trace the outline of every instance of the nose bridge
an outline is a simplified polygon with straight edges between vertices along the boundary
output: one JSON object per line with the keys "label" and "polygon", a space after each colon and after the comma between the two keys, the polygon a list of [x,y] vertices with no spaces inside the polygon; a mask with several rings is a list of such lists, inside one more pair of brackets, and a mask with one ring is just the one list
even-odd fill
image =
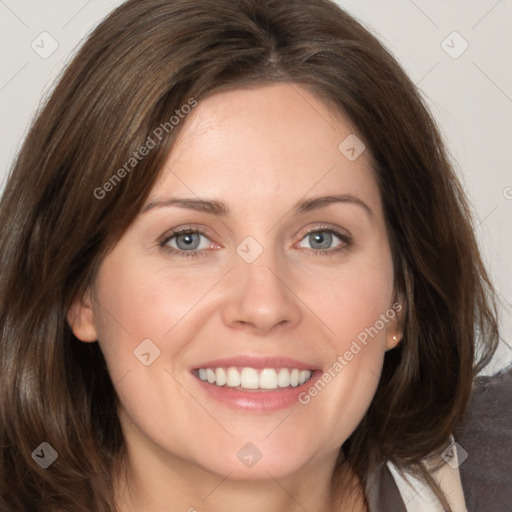
{"label": "nose bridge", "polygon": [[229,294],[224,310],[224,321],[232,326],[249,325],[260,332],[267,331],[276,325],[287,323],[296,323],[300,317],[300,309],[297,298],[291,291],[291,284],[286,282],[290,275],[286,270],[286,261],[271,241],[273,237],[268,232],[265,236],[261,235],[260,239],[265,238],[265,246],[252,237],[247,237],[236,248],[237,253],[234,270],[232,274],[233,286],[233,293]]}
{"label": "nose bridge", "polygon": [[273,246],[269,245],[256,256],[254,252],[256,248],[251,247],[248,252],[253,257],[257,257],[253,261],[244,259],[244,257],[239,255],[239,261],[237,261],[235,270],[244,286],[243,289],[244,294],[248,292],[255,292],[267,295],[285,296],[284,274],[285,266],[279,258],[278,253]]}

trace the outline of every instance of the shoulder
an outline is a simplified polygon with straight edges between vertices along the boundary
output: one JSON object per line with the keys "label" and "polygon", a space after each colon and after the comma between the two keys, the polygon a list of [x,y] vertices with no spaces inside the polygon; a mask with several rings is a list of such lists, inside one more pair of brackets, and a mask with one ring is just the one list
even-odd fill
{"label": "shoulder", "polygon": [[[463,497],[459,506],[461,510],[464,502],[468,512],[502,512],[509,509],[512,502],[512,365],[494,376],[476,377],[464,422],[454,431],[453,438],[465,452],[457,450],[458,466],[445,467],[445,474],[442,478],[451,490],[449,494],[463,493]],[[434,510],[437,505],[435,500],[430,500],[430,494],[420,492],[425,485],[411,477],[405,478],[389,463],[378,460],[372,460],[367,481],[367,494],[370,512],[418,510]],[[453,482],[453,475],[457,475],[457,481]]]}
{"label": "shoulder", "polygon": [[472,395],[464,421],[454,433],[455,439],[467,454],[467,459],[462,462],[459,469],[467,505],[469,512],[484,510],[494,512],[505,510],[512,501],[512,364],[509,367],[492,376],[482,376],[475,379]]}

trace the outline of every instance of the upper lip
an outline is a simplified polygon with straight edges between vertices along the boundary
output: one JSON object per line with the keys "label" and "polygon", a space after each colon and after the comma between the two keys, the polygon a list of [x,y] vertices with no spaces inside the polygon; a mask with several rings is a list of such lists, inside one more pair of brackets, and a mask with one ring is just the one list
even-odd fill
{"label": "upper lip", "polygon": [[218,359],[204,362],[194,366],[192,369],[195,370],[202,368],[216,368],[221,367],[225,368],[232,367],[248,367],[257,369],[272,368],[289,368],[303,370],[315,370],[320,368],[314,364],[300,361],[296,359],[284,356],[265,356],[241,355],[227,358]]}

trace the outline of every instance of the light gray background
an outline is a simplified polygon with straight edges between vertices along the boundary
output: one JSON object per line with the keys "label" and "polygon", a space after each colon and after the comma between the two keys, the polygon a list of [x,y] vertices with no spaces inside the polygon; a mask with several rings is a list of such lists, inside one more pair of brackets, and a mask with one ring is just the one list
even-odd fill
{"label": "light gray background", "polygon": [[[512,152],[512,76],[510,63],[512,54],[512,0],[363,0],[338,0],[339,4],[365,24],[392,52],[421,90],[441,128],[460,176],[474,209],[477,236],[487,265],[490,270],[502,302],[502,343],[494,361],[485,373],[490,373],[512,361],[512,174],[510,167]],[[0,151],[0,191],[9,168],[38,106],[51,87],[64,65],[72,56],[77,45],[105,15],[122,2],[118,0],[0,0],[0,136],[2,143]],[[42,32],[48,32],[59,46],[48,58],[42,58],[31,45],[41,53],[51,50],[52,40]],[[467,44],[468,48],[459,55]]]}

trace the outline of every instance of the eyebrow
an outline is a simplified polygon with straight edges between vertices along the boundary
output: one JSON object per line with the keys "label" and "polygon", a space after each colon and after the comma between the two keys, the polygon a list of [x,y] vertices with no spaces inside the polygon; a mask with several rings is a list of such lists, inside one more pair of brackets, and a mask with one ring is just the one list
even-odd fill
{"label": "eyebrow", "polygon": [[[142,208],[142,213],[145,213],[155,208],[168,207],[173,206],[202,212],[222,217],[230,216],[230,209],[224,202],[213,199],[208,200],[206,199],[171,197],[166,199],[152,201]],[[370,218],[373,218],[373,213],[369,206],[363,201],[357,197],[350,194],[340,194],[334,195],[322,196],[301,200],[296,203],[291,210],[294,215],[304,213],[336,203],[345,203],[358,205],[363,208]]]}

